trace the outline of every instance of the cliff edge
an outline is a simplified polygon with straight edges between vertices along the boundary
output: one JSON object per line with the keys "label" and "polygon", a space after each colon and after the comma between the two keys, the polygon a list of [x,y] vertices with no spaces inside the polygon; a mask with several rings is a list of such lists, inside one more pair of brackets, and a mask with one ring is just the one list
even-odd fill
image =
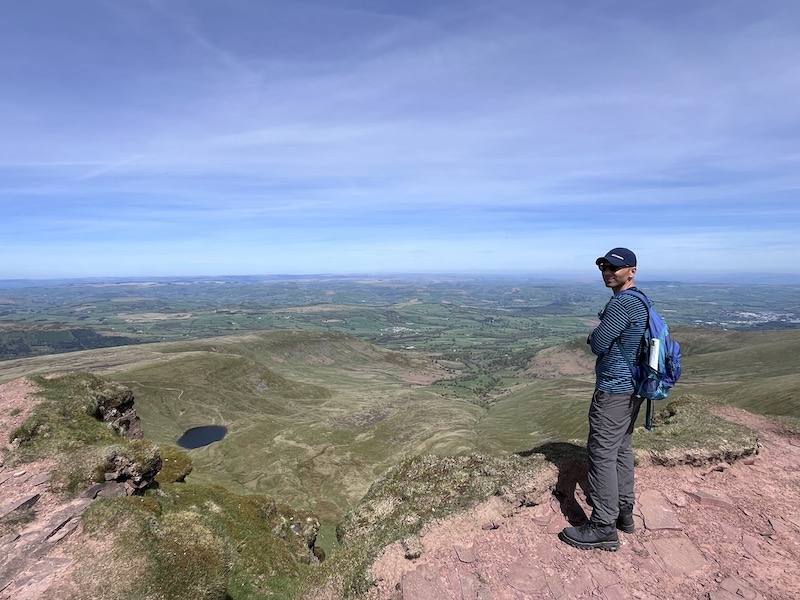
{"label": "cliff edge", "polygon": [[631,535],[620,533],[622,548],[616,553],[578,550],[559,541],[556,535],[562,528],[582,520],[591,512],[580,484],[542,495],[537,505],[514,507],[496,497],[465,513],[426,525],[419,538],[420,555],[410,560],[401,542],[387,547],[370,569],[377,584],[368,597],[373,600],[482,599],[501,600],[589,598],[593,599],[736,600],[746,599],[792,600],[800,597],[800,437],[778,422],[736,409],[716,406],[712,410],[717,418],[746,426],[758,434],[758,453],[738,460],[707,465],[662,466],[642,460],[636,472],[636,531]]}

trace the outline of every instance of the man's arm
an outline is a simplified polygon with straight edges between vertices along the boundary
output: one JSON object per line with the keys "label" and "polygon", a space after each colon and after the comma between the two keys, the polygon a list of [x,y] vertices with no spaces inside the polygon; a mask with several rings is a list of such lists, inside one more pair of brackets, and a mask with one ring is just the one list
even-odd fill
{"label": "man's arm", "polygon": [[618,339],[622,332],[631,325],[631,321],[630,316],[625,308],[618,298],[614,298],[606,307],[599,325],[592,332],[589,337],[589,341],[591,349],[594,354],[599,356],[607,353],[610,349],[614,341]]}

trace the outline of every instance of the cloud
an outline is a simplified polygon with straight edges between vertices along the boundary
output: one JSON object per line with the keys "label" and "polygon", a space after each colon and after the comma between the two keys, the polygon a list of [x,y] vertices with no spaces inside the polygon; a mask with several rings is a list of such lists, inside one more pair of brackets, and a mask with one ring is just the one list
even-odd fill
{"label": "cloud", "polygon": [[[800,224],[797,208],[800,69],[797,62],[800,10],[792,1],[742,2],[521,2],[364,3],[357,0],[285,3],[241,0],[224,5],[214,0],[126,3],[81,0],[45,10],[36,2],[11,5],[0,27],[0,72],[5,84],[0,106],[0,192],[4,210],[0,244],[9,253],[57,244],[84,248],[110,256],[145,238],[168,259],[141,252],[135,268],[146,274],[148,259],[175,270],[203,261],[201,240],[240,249],[239,238],[252,245],[222,261],[208,255],[207,260],[236,272],[257,266],[244,255],[258,252],[278,258],[265,265],[278,270],[328,268],[372,268],[380,256],[388,268],[414,267],[420,252],[443,269],[520,265],[550,243],[575,246],[572,262],[609,244],[614,236],[661,227],[663,255],[690,256],[682,248],[702,248],[708,264],[722,268],[733,257],[756,264],[764,258],[741,240],[770,239],[772,269],[796,269],[795,236],[781,237]],[[89,257],[79,261],[96,274],[120,262]],[[25,266],[33,274],[51,268],[43,257]],[[647,234],[634,234],[630,243],[648,248]],[[291,253],[282,251],[284,239],[293,241]]]}

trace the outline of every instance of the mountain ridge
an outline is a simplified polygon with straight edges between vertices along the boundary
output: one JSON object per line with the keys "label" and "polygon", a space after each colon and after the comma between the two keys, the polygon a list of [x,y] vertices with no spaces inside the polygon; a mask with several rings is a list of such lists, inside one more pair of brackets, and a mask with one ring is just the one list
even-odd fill
{"label": "mountain ridge", "polygon": [[[354,551],[373,526],[399,520],[405,522],[414,514],[414,496],[427,505],[443,506],[425,480],[430,474],[460,506],[466,494],[447,481],[451,474],[465,483],[472,480],[470,463],[486,474],[508,467],[479,456],[446,459],[418,457],[414,474],[404,466],[383,476],[349,518],[351,524],[360,523],[361,533],[342,533],[343,546],[329,564],[324,561],[298,593],[297,598],[329,598],[361,597],[376,600],[443,598],[491,597],[495,600],[531,598],[650,598],[731,600],[738,597],[789,600],[800,593],[800,513],[800,492],[794,475],[800,454],[800,433],[777,421],[729,407],[711,406],[714,417],[743,425],[757,436],[736,454],[704,454],[691,465],[684,459],[676,466],[660,467],[658,455],[638,449],[636,534],[624,536],[620,553],[584,552],[561,544],[554,535],[559,528],[588,515],[579,445],[561,444],[515,459],[523,470],[492,494],[492,484],[483,491],[489,499],[427,518],[420,529],[367,555],[366,587],[349,588],[336,578],[344,572],[340,558]],[[47,552],[0,590],[2,600],[34,598],[90,598],[74,579],[81,567],[80,556],[105,543],[77,524],[58,535]],[[367,522],[358,514],[373,501],[375,509],[384,505],[387,482],[392,494],[400,494],[413,511],[398,519],[380,507]],[[11,475],[41,489],[48,464],[30,466]],[[32,390],[23,380],[0,386],[5,408],[11,392],[24,399]],[[71,506],[51,502],[44,518]],[[121,594],[119,598],[151,597]],[[544,461],[526,463],[544,455]],[[0,543],[8,545],[8,535]]]}

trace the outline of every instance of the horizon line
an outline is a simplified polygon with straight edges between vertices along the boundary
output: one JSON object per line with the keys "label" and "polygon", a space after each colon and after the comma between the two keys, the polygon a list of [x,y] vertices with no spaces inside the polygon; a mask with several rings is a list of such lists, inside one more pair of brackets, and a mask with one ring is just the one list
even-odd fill
{"label": "horizon line", "polygon": [[[596,280],[590,271],[570,271],[559,275],[549,274],[545,275],[531,271],[455,271],[429,272],[395,271],[383,272],[368,272],[302,273],[268,273],[157,275],[104,275],[29,277],[0,277],[0,285],[7,283],[89,282],[96,283],[104,282],[123,283],[127,282],[205,280],[203,281],[239,279],[291,280],[304,279],[382,279],[461,278],[489,278],[494,277],[535,279],[543,281],[577,281]],[[728,271],[717,270],[697,273],[690,277],[684,275],[678,276],[657,272],[642,275],[638,281],[681,283],[733,283],[728,280],[734,278],[743,285],[771,283],[777,283],[782,279],[786,279],[788,284],[800,284],[800,273]]]}

